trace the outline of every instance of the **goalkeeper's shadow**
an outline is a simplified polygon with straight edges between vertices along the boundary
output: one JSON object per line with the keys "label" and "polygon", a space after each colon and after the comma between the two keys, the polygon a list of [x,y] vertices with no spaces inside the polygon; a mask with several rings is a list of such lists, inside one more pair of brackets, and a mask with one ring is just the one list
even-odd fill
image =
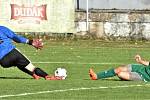
{"label": "goalkeeper's shadow", "polygon": [[0,79],[33,79],[33,78],[21,77],[2,77],[1,75]]}

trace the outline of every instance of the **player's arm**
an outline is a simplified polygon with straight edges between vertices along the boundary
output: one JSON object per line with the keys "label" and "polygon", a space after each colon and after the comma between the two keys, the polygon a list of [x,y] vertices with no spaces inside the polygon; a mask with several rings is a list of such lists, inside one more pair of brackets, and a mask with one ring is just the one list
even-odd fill
{"label": "player's arm", "polygon": [[144,65],[147,66],[150,64],[150,62],[143,59],[142,59],[140,55],[136,55],[135,58],[136,62]]}
{"label": "player's arm", "polygon": [[8,28],[3,26],[2,28],[3,32],[3,34],[4,34],[9,38],[18,43],[27,43],[28,39],[25,38],[21,36],[16,34],[11,30]]}
{"label": "player's arm", "polygon": [[31,45],[36,48],[39,49],[40,49],[44,46],[43,45],[42,39],[31,39],[31,40],[24,37],[16,34],[12,31],[9,29],[5,27],[3,28],[5,31],[5,35],[6,33],[7,37],[11,38],[13,40],[18,43],[25,43]]}

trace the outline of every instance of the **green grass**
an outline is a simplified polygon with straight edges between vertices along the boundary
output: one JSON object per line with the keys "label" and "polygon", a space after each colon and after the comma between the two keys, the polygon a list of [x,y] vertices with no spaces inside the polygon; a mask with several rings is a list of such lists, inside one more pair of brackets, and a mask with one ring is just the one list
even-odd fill
{"label": "green grass", "polygon": [[[149,90],[150,91],[149,83],[142,82],[126,81],[121,81],[116,77],[109,79],[93,81],[89,79],[88,73],[89,67],[93,67],[96,72],[110,68],[114,68],[120,65],[120,64],[124,64],[135,63],[134,58],[133,60],[135,54],[139,54],[146,59],[150,59],[150,43],[148,42],[106,42],[98,41],[90,40],[92,41],[86,40],[78,41],[45,41],[45,46],[43,50],[36,51],[33,47],[27,45],[21,44],[17,44],[17,48],[18,48],[33,62],[52,62],[50,63],[34,63],[34,65],[39,67],[43,69],[50,74],[53,74],[55,69],[62,66],[66,68],[68,72],[68,76],[66,80],[60,81],[47,81],[43,79],[35,80],[31,77],[22,72],[16,68],[10,68],[8,69],[0,68],[0,100],[150,100]],[[24,94],[26,93],[36,93],[34,94],[8,97],[1,98],[1,96],[10,95]],[[38,92],[42,92],[44,91],[48,91],[50,92],[36,94]],[[132,86],[134,87],[119,87],[122,86],[126,86]],[[54,91],[56,90],[67,90],[65,91]],[[101,88],[103,87],[109,87],[107,88]],[[74,88],[75,90],[69,90]],[[142,86],[135,86],[140,85]],[[94,89],[91,88],[94,87]]]}

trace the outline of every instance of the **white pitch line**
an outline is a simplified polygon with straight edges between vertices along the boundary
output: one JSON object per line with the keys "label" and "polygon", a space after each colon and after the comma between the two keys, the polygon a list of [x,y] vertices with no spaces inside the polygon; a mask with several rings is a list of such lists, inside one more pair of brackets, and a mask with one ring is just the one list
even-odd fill
{"label": "white pitch line", "polygon": [[89,87],[74,88],[61,90],[57,90],[45,91],[33,92],[29,93],[25,93],[10,95],[1,95],[0,98],[16,97],[18,97],[30,95],[44,94],[49,93],[53,93],[64,92],[73,91],[86,90],[90,90],[105,89],[111,89],[122,88],[137,87],[150,86],[150,84],[140,85],[141,84],[137,85],[127,85],[119,86],[105,87],[107,86],[101,87],[91,87],[87,88]]}
{"label": "white pitch line", "polygon": [[96,64],[94,65],[99,64],[103,64],[101,65],[105,64],[103,65],[108,64],[108,65],[115,64],[123,64],[121,63],[106,63],[108,62],[104,63],[106,62],[102,63],[86,63],[82,62],[84,63],[80,62],[45,62],[47,61],[43,62],[39,61],[40,62],[33,62],[31,63],[35,63],[39,64],[37,63],[46,64]]}

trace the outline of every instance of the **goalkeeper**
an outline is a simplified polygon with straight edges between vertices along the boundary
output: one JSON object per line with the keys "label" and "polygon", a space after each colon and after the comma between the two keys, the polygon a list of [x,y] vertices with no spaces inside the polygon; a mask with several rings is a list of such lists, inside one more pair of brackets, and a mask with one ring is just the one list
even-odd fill
{"label": "goalkeeper", "polygon": [[58,80],[62,79],[60,77],[50,76],[44,71],[41,69],[34,66],[27,57],[22,54],[12,43],[12,40],[18,43],[22,43],[31,45],[37,49],[41,49],[43,46],[42,40],[40,39],[34,39],[30,40],[26,38],[16,34],[11,30],[4,26],[0,26],[0,65],[4,68],[11,68],[9,67],[15,66],[22,71],[30,75],[35,79],[39,79],[41,77],[45,78],[47,80]]}
{"label": "goalkeeper", "polygon": [[136,62],[140,64],[135,64],[123,65],[116,68],[111,69],[97,73],[94,72],[93,69],[91,69],[89,70],[89,74],[92,80],[102,79],[115,76],[117,75],[120,79],[124,80],[135,81],[146,81],[144,82],[150,81],[150,62],[142,59],[140,55],[136,55],[135,58]]}

